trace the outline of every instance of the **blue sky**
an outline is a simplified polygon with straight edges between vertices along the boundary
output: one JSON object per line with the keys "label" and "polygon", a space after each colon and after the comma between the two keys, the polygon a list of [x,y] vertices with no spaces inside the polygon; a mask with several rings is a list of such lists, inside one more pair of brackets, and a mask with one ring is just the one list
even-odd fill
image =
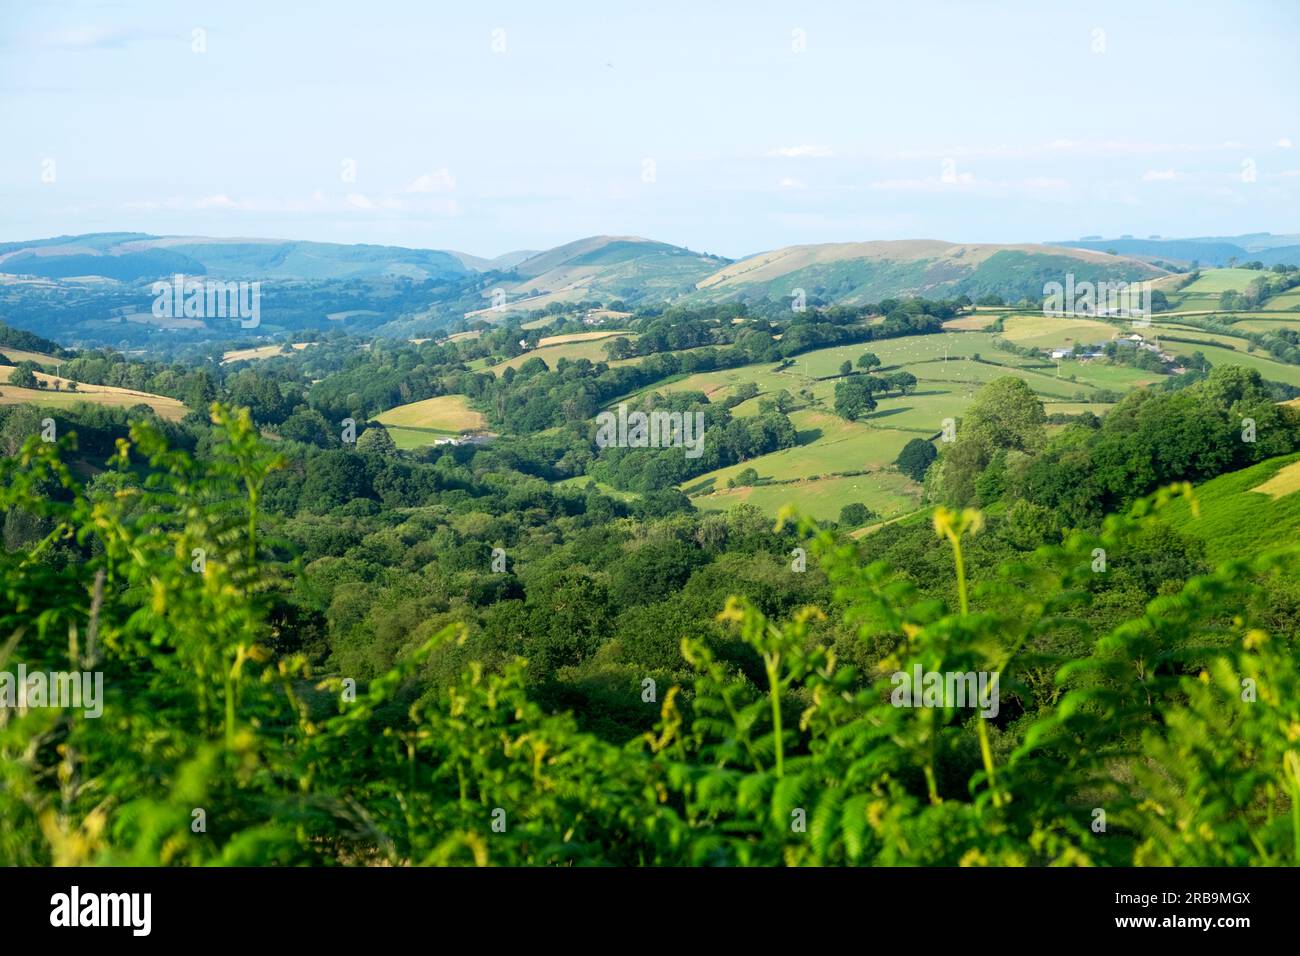
{"label": "blue sky", "polygon": [[97,231],[280,237],[457,249],[482,255],[547,246],[598,233],[642,235],[732,257],[792,243],[904,238],[1007,242],[1124,234],[1178,236],[1300,231],[1299,2],[906,3],[750,2],[357,3],[30,3],[7,0],[0,42],[0,240]]}

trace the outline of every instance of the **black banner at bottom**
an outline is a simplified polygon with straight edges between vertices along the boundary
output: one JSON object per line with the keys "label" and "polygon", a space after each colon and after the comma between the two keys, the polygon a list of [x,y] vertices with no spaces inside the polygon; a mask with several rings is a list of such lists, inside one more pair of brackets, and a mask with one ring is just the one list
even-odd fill
{"label": "black banner at bottom", "polygon": [[14,869],[0,870],[6,941],[74,933],[124,944],[272,941],[339,943],[355,932],[364,938],[378,929],[417,934],[433,925],[483,933],[485,943],[517,935],[534,940],[555,930],[560,918],[572,933],[587,919],[594,927],[615,918],[655,931],[648,919],[676,933],[690,927],[691,936],[770,941],[771,934],[862,919],[887,931],[891,926],[926,939],[946,933],[988,933],[1005,940],[1021,929],[1048,930],[1061,939],[1138,936],[1181,939],[1196,933],[1226,943],[1258,931],[1274,935],[1294,928],[1296,870],[1152,869],[1135,870],[997,869],[747,870],[454,869]]}

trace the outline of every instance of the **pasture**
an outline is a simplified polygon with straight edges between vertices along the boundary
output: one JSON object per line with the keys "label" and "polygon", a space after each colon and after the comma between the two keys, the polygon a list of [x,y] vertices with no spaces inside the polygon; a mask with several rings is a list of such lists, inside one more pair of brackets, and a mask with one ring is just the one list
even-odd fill
{"label": "pasture", "polygon": [[[608,339],[621,334],[631,339],[636,338],[632,333],[609,332],[599,333],[575,333],[576,336],[597,336],[585,338],[574,338],[570,336],[557,336],[552,338],[566,340],[532,349],[487,369],[498,376],[507,368],[518,368],[530,359],[536,357],[542,359],[550,369],[554,370],[561,357],[574,361],[584,358],[594,363],[607,361],[607,353],[604,347]],[[639,358],[625,361],[640,361]]]}
{"label": "pasture", "polygon": [[1194,488],[1200,516],[1195,518],[1186,499],[1175,500],[1160,512],[1164,521],[1181,532],[1204,541],[1209,561],[1217,563],[1249,551],[1294,544],[1300,531],[1300,453],[1267,460],[1249,468],[1219,476]]}
{"label": "pasture", "polygon": [[795,505],[801,513],[819,520],[837,520],[842,506],[855,502],[863,503],[882,519],[890,519],[913,511],[919,506],[921,489],[919,485],[894,470],[867,475],[825,478],[790,483],[728,489],[694,498],[693,502],[697,508],[707,511],[723,511],[742,503],[754,505],[773,518],[786,505]]}
{"label": "pasture", "polygon": [[444,395],[399,406],[379,414],[375,420],[384,425],[399,448],[408,449],[432,445],[437,438],[455,436],[466,430],[480,430],[488,425],[483,415],[469,406],[467,397],[460,395]]}
{"label": "pasture", "polygon": [[[265,359],[284,353],[282,343],[228,351],[223,353],[222,364],[226,364],[241,361],[249,361]],[[302,350],[315,343],[293,343],[291,347],[295,350]]]}
{"label": "pasture", "polygon": [[[118,408],[129,408],[139,405],[146,405],[153,409],[160,417],[170,421],[180,421],[189,411],[180,401],[169,397],[128,389],[102,385],[77,384],[77,391],[67,391],[69,380],[42,373],[36,373],[38,380],[45,382],[46,388],[32,389],[0,386],[0,405],[29,404],[42,407],[68,409],[81,402]],[[13,367],[0,367],[0,382],[8,383]],[[58,391],[53,387],[58,382]]]}
{"label": "pasture", "polygon": [[1104,343],[1115,337],[1118,332],[1116,327],[1105,322],[1079,317],[1055,317],[1038,314],[1014,314],[1004,320],[1004,338],[1017,345],[1042,349],[1065,348],[1081,343],[1086,345]]}

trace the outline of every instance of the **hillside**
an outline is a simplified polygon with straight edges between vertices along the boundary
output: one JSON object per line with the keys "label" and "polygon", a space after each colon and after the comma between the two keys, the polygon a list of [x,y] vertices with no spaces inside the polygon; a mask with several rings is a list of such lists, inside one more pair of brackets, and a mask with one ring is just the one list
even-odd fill
{"label": "hillside", "polygon": [[1188,501],[1179,500],[1170,504],[1162,517],[1181,532],[1204,541],[1208,557],[1216,563],[1250,551],[1283,546],[1295,541],[1300,530],[1300,453],[1269,459],[1251,467],[1214,478],[1195,488],[1199,515],[1194,515]]}
{"label": "hillside", "polygon": [[401,247],[289,241],[275,239],[166,236],[114,233],[62,237],[25,243],[10,243],[0,248],[0,272],[55,278],[92,275],[126,281],[165,277],[177,273],[225,279],[337,279],[405,276],[418,279],[464,274],[471,270],[454,254],[442,251],[409,249]]}
{"label": "hillside", "polygon": [[66,409],[81,403],[117,408],[131,408],[142,404],[150,407],[162,418],[172,421],[180,421],[188,411],[183,403],[173,398],[137,390],[97,384],[78,384],[76,391],[69,390],[69,380],[37,371],[36,377],[44,386],[36,389],[13,387],[7,384],[14,371],[13,367],[0,367],[0,401],[0,405],[13,405],[30,404],[38,407]]}
{"label": "hillside", "polygon": [[467,253],[449,250],[449,254],[459,260],[468,269],[479,272],[494,271],[509,271],[525,260],[539,254],[539,250],[520,250],[505,253],[495,257],[487,258]]}
{"label": "hillside", "polygon": [[1158,237],[1141,238],[1125,237],[1114,239],[1091,238],[1068,241],[1055,241],[1048,244],[1078,249],[1112,251],[1120,255],[1163,260],[1185,264],[1196,262],[1203,266],[1226,266],[1233,260],[1240,262],[1258,260],[1269,266],[1278,263],[1300,266],[1300,236],[1260,233],[1238,236],[1173,239]]}
{"label": "hillside", "polygon": [[1136,260],[1097,252],[1028,245],[959,244],[935,240],[902,240],[791,246],[752,256],[731,264],[700,281],[692,300],[705,301],[733,299],[787,298],[802,288],[809,301],[860,304],[898,296],[955,297],[964,294],[974,298],[993,293],[1010,300],[1041,297],[1044,284],[1072,272],[1078,281],[1153,279],[1165,274],[1164,270]]}
{"label": "hillside", "polygon": [[543,308],[551,303],[598,299],[606,302],[620,299],[629,303],[650,302],[676,298],[693,290],[697,283],[729,262],[725,258],[698,253],[685,248],[638,237],[618,236],[595,236],[569,243],[534,255],[518,263],[513,269],[520,279],[503,287],[509,308]]}

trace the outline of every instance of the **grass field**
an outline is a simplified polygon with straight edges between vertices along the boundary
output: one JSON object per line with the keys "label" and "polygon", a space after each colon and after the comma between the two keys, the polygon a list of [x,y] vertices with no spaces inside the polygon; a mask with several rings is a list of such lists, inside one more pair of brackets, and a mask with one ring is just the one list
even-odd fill
{"label": "grass field", "polygon": [[943,329],[951,331],[980,331],[997,320],[997,315],[985,313],[978,313],[971,315],[966,315],[943,322]]}
{"label": "grass field", "polygon": [[1046,415],[1059,414],[1067,414],[1076,415],[1085,412],[1090,412],[1100,417],[1112,408],[1114,404],[1102,403],[1058,402],[1044,402],[1044,408]]}
{"label": "grass field", "polygon": [[1231,289],[1243,293],[1250,283],[1261,275],[1259,271],[1235,268],[1205,269],[1196,280],[1177,292],[1168,294],[1170,305],[1175,311],[1204,310],[1217,310],[1220,294]]}
{"label": "grass field", "polygon": [[1288,318],[1281,316],[1271,316],[1267,318],[1255,318],[1241,319],[1233,324],[1233,328],[1253,332],[1270,332],[1285,329],[1300,332],[1300,312],[1293,318]]}
{"label": "grass field", "polygon": [[1269,309],[1295,310],[1300,310],[1300,286],[1274,296],[1265,303]]}
{"label": "grass field", "polygon": [[622,330],[612,329],[577,333],[569,333],[544,337],[539,340],[539,347],[546,347],[577,342],[590,342],[620,336],[634,337],[634,333]]}
{"label": "grass field", "polygon": [[1118,332],[1116,327],[1100,321],[1075,317],[1051,317],[1040,314],[1014,314],[1004,320],[1004,337],[1016,345],[1045,349],[1073,347],[1076,343],[1099,344],[1113,339]]}
{"label": "grass field", "polygon": [[1251,490],[1255,493],[1266,494],[1275,500],[1300,490],[1300,461],[1296,461],[1283,467],[1266,481]]}
{"label": "grass field", "polygon": [[919,485],[897,472],[889,471],[865,475],[808,480],[787,484],[736,488],[694,498],[693,503],[701,510],[726,510],[740,503],[752,504],[768,515],[775,516],[786,504],[793,504],[803,513],[819,520],[837,520],[843,505],[860,501],[882,518],[888,519],[913,511],[919,506],[921,489]]}
{"label": "grass field", "polygon": [[[801,355],[782,371],[773,362],[699,373],[656,385],[646,391],[700,391],[713,402],[722,402],[740,386],[753,383],[760,393],[732,410],[737,417],[757,414],[762,401],[785,388],[798,405],[789,415],[799,434],[799,445],[696,477],[681,486],[700,509],[724,509],[744,500],[774,516],[784,503],[794,502],[818,518],[836,518],[842,505],[859,500],[886,519],[916,510],[921,488],[895,471],[892,463],[908,440],[935,436],[946,418],[961,418],[983,384],[1008,375],[1024,380],[1044,402],[1046,413],[1106,413],[1114,405],[1087,400],[1101,389],[1121,393],[1164,380],[1160,374],[1098,360],[1049,363],[995,349],[995,334],[976,331],[952,331],[937,335],[914,336],[822,349]],[[868,350],[879,356],[887,370],[906,370],[918,378],[912,394],[877,396],[877,408],[858,422],[844,421],[833,413],[834,392],[843,362],[853,364]],[[1151,330],[1169,352],[1185,355],[1201,350],[1213,364],[1236,364],[1259,369],[1265,378],[1300,385],[1300,366],[1288,366],[1246,351],[1244,339],[1180,327],[1172,317]],[[1004,310],[969,316],[983,325],[1004,314],[1007,340],[1040,348],[1109,340],[1118,329],[1107,323],[1086,319],[1056,318]],[[773,484],[729,489],[726,483],[748,467]],[[1206,345],[1168,340],[1169,336],[1219,343]],[[551,348],[571,348],[585,343],[568,342]]]}
{"label": "grass field", "polygon": [[[755,468],[760,477],[779,481],[827,476],[839,472],[878,470],[891,465],[907,441],[922,435],[890,427],[877,427],[859,422],[846,421],[824,409],[800,409],[789,415],[798,432],[800,444],[711,472],[687,482],[684,487],[688,494],[700,494],[726,488],[727,481],[746,468]],[[939,431],[938,425],[930,433]]]}
{"label": "grass field", "polygon": [[[178,422],[189,410],[179,401],[169,397],[110,386],[78,384],[76,392],[67,391],[68,380],[37,372],[37,378],[48,383],[50,387],[35,390],[15,387],[0,387],[0,405],[30,404],[42,407],[66,409],[82,402],[111,407],[128,408],[143,404],[152,408],[161,418]],[[8,383],[13,367],[0,367],[0,382]],[[57,380],[62,388],[57,391],[51,387]]]}
{"label": "grass field", "polygon": [[1216,296],[1225,291],[1233,290],[1243,292],[1253,280],[1264,274],[1259,271],[1239,268],[1203,269],[1197,280],[1180,290],[1178,295],[1191,295],[1196,296],[1212,294]]}
{"label": "grass field", "polygon": [[556,488],[584,489],[590,484],[594,484],[601,493],[626,502],[640,499],[641,495],[637,493],[618,489],[606,483],[596,481],[587,475],[581,475],[554,483]]}
{"label": "grass field", "polygon": [[505,368],[510,367],[517,368],[533,357],[541,358],[552,371],[561,357],[573,360],[585,358],[593,362],[607,361],[607,354],[604,348],[605,340],[621,334],[633,340],[636,336],[627,332],[606,331],[598,333],[574,333],[575,336],[597,336],[593,338],[580,338],[576,339],[571,336],[557,336],[551,338],[559,340],[567,340],[539,347],[491,367],[490,371],[495,375],[500,375]]}
{"label": "grass field", "polygon": [[[283,353],[283,345],[267,345],[252,348],[233,350],[223,353],[222,364],[240,361],[265,359]],[[302,350],[315,343],[293,343],[292,347],[296,350]]]}
{"label": "grass field", "polygon": [[1162,348],[1174,341],[1194,339],[1216,343],[1230,349],[1244,350],[1250,343],[1242,337],[1209,332],[1190,327],[1176,327],[1156,322],[1147,332],[1148,338],[1157,340]]}
{"label": "grass field", "polygon": [[48,365],[53,366],[59,364],[61,360],[55,357],[42,353],[17,349],[3,348],[0,352],[14,364],[24,361],[30,361],[42,366]]}
{"label": "grass field", "polygon": [[1202,539],[1206,545],[1208,558],[1215,563],[1240,555],[1294,543],[1300,540],[1300,453],[1271,459],[1246,469],[1217,477],[1197,487],[1194,492],[1199,505],[1200,518],[1193,517],[1189,503],[1182,500],[1173,501],[1162,513],[1169,524],[1184,533]]}
{"label": "grass field", "polygon": [[776,372],[773,363],[763,363],[736,368],[697,373],[645,390],[662,392],[699,391],[708,396],[711,402],[719,402],[725,399],[733,390],[741,385],[752,382],[758,387],[761,395],[785,389],[793,393],[808,382],[803,376]]}
{"label": "grass field", "polygon": [[848,360],[856,367],[857,360],[865,352],[872,352],[880,358],[884,366],[905,366],[920,361],[957,357],[970,357],[978,353],[988,357],[996,356],[993,334],[979,332],[962,332],[927,335],[918,335],[836,347],[808,352],[795,358],[792,371],[814,378],[836,375],[842,362]]}
{"label": "grass field", "polygon": [[399,448],[408,449],[432,445],[437,438],[457,435],[464,430],[485,428],[487,423],[483,415],[470,407],[464,395],[445,395],[403,405],[386,411],[375,417],[383,424]]}
{"label": "grass field", "polygon": [[[761,400],[784,388],[802,405],[789,415],[799,433],[800,445],[714,471],[685,483],[683,488],[699,507],[722,507],[739,500],[751,501],[773,514],[783,501],[780,489],[796,489],[801,503],[806,495],[817,495],[823,518],[853,499],[838,497],[849,487],[837,474],[869,470],[868,483],[883,479],[904,445],[913,438],[928,438],[940,432],[945,418],[960,418],[983,384],[1008,375],[1023,379],[1055,411],[1104,413],[1112,406],[1076,400],[1101,388],[1121,391],[1160,380],[1161,375],[1101,362],[1061,362],[1059,368],[1030,368],[1030,360],[992,349],[992,336],[982,333],[956,333],[905,338],[815,351],[799,357],[794,365],[779,372],[771,362],[696,374],[647,390],[664,392],[687,390],[703,392],[712,402],[720,402],[742,384],[754,383],[761,393],[732,410],[738,417],[757,413]],[[892,367],[904,369],[917,376],[918,385],[910,395],[877,396],[877,408],[860,421],[850,423],[833,414],[833,401],[840,363],[854,361],[865,351],[873,351]],[[885,516],[914,508],[917,503],[898,486],[894,497],[884,496],[868,506]],[[751,466],[763,480],[797,483],[728,490],[727,481]],[[816,404],[808,406],[800,391],[811,390]],[[984,361],[968,358],[979,351]]]}
{"label": "grass field", "polygon": [[1235,351],[1217,346],[1208,346],[1170,341],[1161,341],[1166,351],[1183,356],[1190,356],[1197,351],[1202,352],[1212,365],[1236,365],[1257,369],[1265,380],[1282,382],[1300,387],[1300,367],[1277,362],[1264,356],[1263,352],[1248,353],[1243,350]]}

